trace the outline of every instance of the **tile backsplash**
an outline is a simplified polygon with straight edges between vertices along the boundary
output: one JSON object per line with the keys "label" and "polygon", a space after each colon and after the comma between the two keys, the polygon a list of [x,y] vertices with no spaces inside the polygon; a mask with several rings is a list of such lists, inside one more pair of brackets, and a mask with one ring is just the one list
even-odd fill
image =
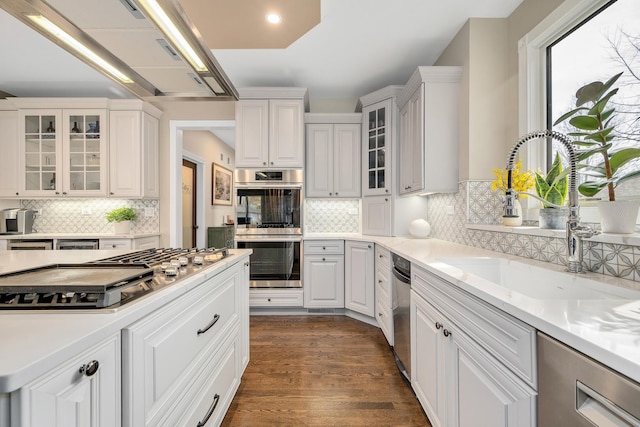
{"label": "tile backsplash", "polygon": [[[428,211],[428,220],[431,226],[431,237],[467,245],[556,264],[564,264],[566,260],[565,238],[510,233],[467,228],[467,224],[498,224],[502,213],[502,203],[500,194],[491,191],[489,181],[467,181],[459,183],[459,191],[455,194],[437,194],[429,196]],[[585,241],[584,261],[587,268],[591,271],[636,281],[640,281],[640,246]],[[454,210],[454,215],[447,214],[452,205]]]}
{"label": "tile backsplash", "polygon": [[360,201],[347,199],[338,200],[326,199],[306,199],[304,205],[304,223],[303,225],[305,233],[360,233]]}
{"label": "tile backsplash", "polygon": [[[34,232],[47,233],[113,233],[113,224],[106,221],[105,217],[107,212],[115,208],[124,207],[131,207],[136,211],[138,218],[132,224],[132,233],[140,234],[153,233],[159,233],[159,200],[92,199],[34,199],[34,200],[21,200],[21,207],[41,211],[36,217],[34,223]],[[146,207],[152,209],[153,216],[145,216]]]}

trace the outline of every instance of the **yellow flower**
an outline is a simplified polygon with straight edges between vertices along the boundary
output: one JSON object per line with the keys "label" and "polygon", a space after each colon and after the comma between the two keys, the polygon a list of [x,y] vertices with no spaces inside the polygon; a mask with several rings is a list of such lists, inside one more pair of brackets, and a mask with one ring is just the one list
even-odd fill
{"label": "yellow flower", "polygon": [[[522,162],[519,158],[514,167],[512,174],[512,181],[513,189],[518,192],[525,192],[535,187],[535,179],[533,175],[530,171],[521,171],[522,167]],[[507,171],[503,169],[493,168],[492,171],[496,178],[492,183],[491,186],[492,191],[501,190],[507,190]],[[520,197],[526,197],[526,195],[520,195]]]}

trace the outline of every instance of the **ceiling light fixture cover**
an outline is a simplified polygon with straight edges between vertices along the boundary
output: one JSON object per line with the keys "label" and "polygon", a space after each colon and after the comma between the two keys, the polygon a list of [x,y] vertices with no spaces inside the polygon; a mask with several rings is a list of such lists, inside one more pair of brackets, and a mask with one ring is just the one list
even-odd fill
{"label": "ceiling light fixture cover", "polygon": [[42,15],[27,15],[28,18],[47,32],[61,41],[81,55],[117,79],[124,83],[133,83],[133,80],[97,54],[57,26]]}
{"label": "ceiling light fixture cover", "polygon": [[282,20],[282,19],[280,15],[276,13],[268,13],[266,17],[267,21],[272,24],[279,24]]}

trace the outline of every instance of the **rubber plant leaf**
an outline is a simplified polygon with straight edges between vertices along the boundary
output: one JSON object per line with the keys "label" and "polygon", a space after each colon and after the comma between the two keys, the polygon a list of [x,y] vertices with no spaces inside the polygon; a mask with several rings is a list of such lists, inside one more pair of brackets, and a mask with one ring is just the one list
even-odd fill
{"label": "rubber plant leaf", "polygon": [[595,81],[580,88],[576,93],[576,106],[578,107],[588,102],[596,102],[600,93],[604,87],[603,83],[599,81]]}
{"label": "rubber plant leaf", "polygon": [[588,116],[576,116],[570,119],[569,123],[579,129],[584,130],[598,130],[600,124],[598,120],[594,117]]}
{"label": "rubber plant leaf", "polygon": [[631,161],[640,157],[640,148],[626,148],[617,152],[610,157],[610,164],[613,175],[621,166]]}

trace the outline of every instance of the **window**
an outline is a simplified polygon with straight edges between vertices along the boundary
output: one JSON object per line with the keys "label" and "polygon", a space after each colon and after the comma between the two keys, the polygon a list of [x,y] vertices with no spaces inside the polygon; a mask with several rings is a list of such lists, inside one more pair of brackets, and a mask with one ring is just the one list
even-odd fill
{"label": "window", "polygon": [[[604,4],[555,38],[546,49],[546,126],[551,129],[554,121],[564,113],[573,109],[576,90],[583,85],[596,80],[605,81],[621,71],[625,72],[615,85],[620,90],[610,104],[616,108],[618,121],[616,124],[617,144],[638,147],[640,143],[640,63],[640,2],[636,0],[614,0]],[[616,195],[623,196],[640,195],[640,180],[634,179],[620,185],[616,190]],[[566,162],[566,153],[555,140],[552,146],[547,147],[546,163],[548,168],[557,149]],[[552,129],[565,133],[570,132],[570,126],[566,123],[561,123]],[[638,169],[638,158],[633,163],[627,164],[626,168]],[[588,161],[596,163],[603,159],[599,156],[591,156]]]}

